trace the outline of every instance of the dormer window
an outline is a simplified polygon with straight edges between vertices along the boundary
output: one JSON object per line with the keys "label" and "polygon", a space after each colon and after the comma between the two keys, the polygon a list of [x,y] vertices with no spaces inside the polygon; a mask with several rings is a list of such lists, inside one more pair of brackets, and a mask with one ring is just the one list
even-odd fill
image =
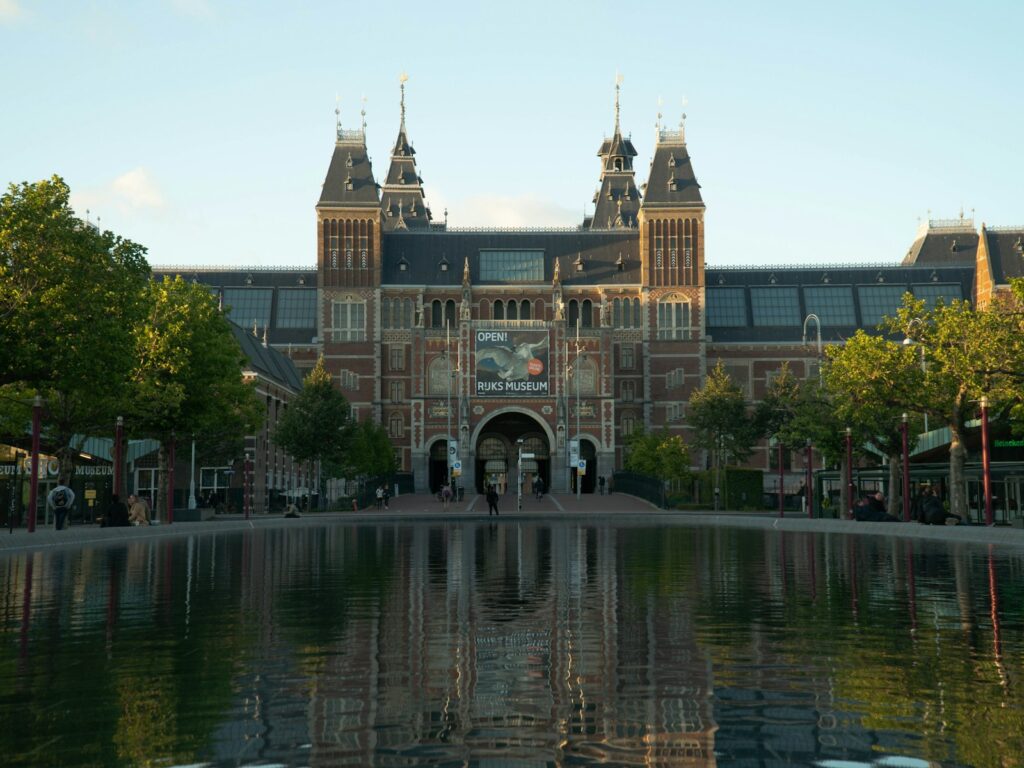
{"label": "dormer window", "polygon": [[443,258],[439,264],[439,268],[441,272],[447,272],[449,268],[449,263],[446,258]]}
{"label": "dormer window", "polygon": [[677,182],[674,173],[674,169],[670,174],[668,182],[668,190],[672,192],[677,191]]}
{"label": "dormer window", "polygon": [[882,273],[878,273],[876,277],[876,281],[879,283],[883,283],[885,282],[885,278],[883,274]]}
{"label": "dormer window", "polygon": [[408,271],[409,264],[403,256],[399,262],[399,267],[400,271]]}
{"label": "dormer window", "polygon": [[617,261],[615,262],[618,272],[622,272],[624,269],[624,260],[622,255],[620,251]]}
{"label": "dormer window", "polygon": [[621,158],[615,158],[613,162],[614,170],[617,171],[623,171],[623,162]]}
{"label": "dormer window", "polygon": [[1019,253],[1024,253],[1024,242],[1021,237],[1018,237],[1014,245],[1014,249]]}
{"label": "dormer window", "polygon": [[950,249],[951,252],[956,253],[958,249],[958,244],[956,239],[954,239],[951,244]]}
{"label": "dormer window", "polygon": [[578,272],[584,272],[584,264],[582,260],[581,256],[578,252],[577,258],[574,263],[575,269]]}
{"label": "dormer window", "polygon": [[351,168],[353,167],[353,159],[351,153],[349,152],[347,156],[346,163],[346,167]]}
{"label": "dormer window", "polygon": [[674,156],[674,153],[671,153],[668,162],[668,167],[673,169],[676,165],[676,160]]}

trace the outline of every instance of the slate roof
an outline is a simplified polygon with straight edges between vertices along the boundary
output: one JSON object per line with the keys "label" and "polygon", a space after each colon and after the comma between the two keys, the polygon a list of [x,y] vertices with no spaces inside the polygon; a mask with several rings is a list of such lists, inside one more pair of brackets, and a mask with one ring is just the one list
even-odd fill
{"label": "slate roof", "polygon": [[271,347],[266,347],[250,332],[233,323],[229,323],[230,327],[252,370],[282,386],[286,387],[297,393],[302,387],[302,380],[291,359],[282,353]]}
{"label": "slate roof", "polygon": [[[851,336],[860,328],[876,334],[877,315],[894,313],[904,292],[909,291],[920,297],[931,298],[939,296],[969,299],[973,296],[974,264],[956,265],[809,267],[768,267],[706,268],[706,333],[717,343],[801,343],[803,321],[812,310],[820,316],[822,342],[839,342]],[[743,325],[730,325],[727,321],[716,324],[716,319],[732,315],[740,319]],[[809,339],[817,339],[813,320],[808,326]],[[818,288],[839,289],[837,297],[823,291],[815,293]],[[772,317],[778,318],[778,324],[770,324]]]}
{"label": "slate roof", "polygon": [[415,152],[408,138],[404,120],[404,106],[403,118],[392,153],[390,164],[381,195],[381,207],[384,214],[383,231],[429,228],[432,215],[426,204],[422,185],[423,181],[418,172],[414,156]]}
{"label": "slate roof", "polygon": [[318,207],[379,207],[380,201],[378,190],[365,144],[365,137],[362,131],[343,131],[339,130],[337,140],[318,203]]}
{"label": "slate roof", "polygon": [[643,191],[643,208],[667,207],[704,207],[699,184],[696,179],[682,132],[660,131],[647,181]]}
{"label": "slate roof", "polygon": [[985,229],[986,238],[995,284],[1000,285],[1008,284],[1010,279],[1024,277],[1024,228],[1008,229],[1001,228],[997,230]]}
{"label": "slate roof", "polygon": [[953,224],[925,222],[903,260],[904,265],[919,264],[930,264],[934,265],[947,264],[975,263],[978,241],[978,233],[973,229],[973,220],[967,219]]}
{"label": "slate roof", "polygon": [[597,154],[602,158],[602,168],[599,187],[594,197],[595,211],[592,217],[587,217],[585,225],[592,229],[634,228],[638,225],[637,216],[640,205],[640,192],[635,182],[632,158],[638,155],[629,138],[623,139],[617,123],[612,138],[604,140]]}
{"label": "slate roof", "polygon": [[[469,258],[471,282],[476,286],[494,284],[481,282],[479,275],[479,254],[481,250],[542,250],[544,254],[544,284],[552,281],[555,258],[561,258],[560,274],[563,286],[604,284],[609,285],[639,284],[641,277],[639,257],[639,238],[636,230],[614,230],[590,231],[581,229],[564,231],[545,230],[529,231],[476,230],[470,231],[455,230],[418,232],[410,231],[383,233],[384,255],[382,282],[387,285],[461,286],[464,261]],[[585,269],[577,271],[575,263],[578,255]],[[621,253],[622,269],[617,264]],[[447,270],[442,269],[442,262],[447,263]]]}

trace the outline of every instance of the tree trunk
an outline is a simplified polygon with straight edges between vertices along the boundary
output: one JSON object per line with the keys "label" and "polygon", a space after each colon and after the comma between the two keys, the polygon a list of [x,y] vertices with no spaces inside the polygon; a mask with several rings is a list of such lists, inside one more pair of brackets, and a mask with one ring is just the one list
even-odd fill
{"label": "tree trunk", "polygon": [[167,445],[161,442],[158,452],[158,483],[157,498],[152,500],[153,517],[166,521],[169,519],[168,510],[165,509],[167,496],[168,484],[168,456]]}
{"label": "tree trunk", "polygon": [[891,515],[896,517],[902,520],[902,492],[897,495],[896,490],[901,488],[901,473],[900,471],[902,467],[901,454],[892,454],[888,457],[889,461],[889,482],[887,500],[887,512]]}
{"label": "tree trunk", "polygon": [[961,432],[960,406],[954,406],[954,417],[949,425],[951,433],[949,475],[949,504],[951,513],[965,517],[967,512],[967,503],[965,490],[964,471],[966,452]]}
{"label": "tree trunk", "polygon": [[846,453],[844,452],[841,459],[841,485],[839,497],[836,507],[838,519],[847,519],[851,515],[852,511],[848,506],[849,487],[851,482],[851,468],[848,462]]}

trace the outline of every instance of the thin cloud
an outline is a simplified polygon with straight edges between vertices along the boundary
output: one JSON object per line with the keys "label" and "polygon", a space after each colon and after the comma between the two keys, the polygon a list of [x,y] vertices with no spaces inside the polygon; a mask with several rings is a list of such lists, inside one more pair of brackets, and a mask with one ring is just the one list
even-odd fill
{"label": "thin cloud", "polygon": [[169,0],[169,4],[173,10],[183,15],[198,18],[208,19],[214,16],[213,8],[207,0]]}
{"label": "thin cloud", "polygon": [[[453,226],[502,227],[558,227],[579,225],[582,220],[582,211],[574,211],[564,206],[547,200],[526,196],[513,197],[507,196],[478,196],[450,202],[447,206],[449,211],[449,223]],[[431,202],[432,212],[436,220],[443,220],[443,205],[435,207]]]}
{"label": "thin cloud", "polygon": [[144,167],[137,167],[115,178],[109,183],[97,188],[85,189],[73,196],[74,208],[81,214],[87,209],[101,213],[105,210],[112,209],[122,213],[137,212],[145,210],[157,210],[166,207],[165,199],[154,179]]}
{"label": "thin cloud", "polygon": [[0,24],[7,23],[13,23],[19,20],[25,16],[25,12],[18,2],[18,0],[0,0]]}

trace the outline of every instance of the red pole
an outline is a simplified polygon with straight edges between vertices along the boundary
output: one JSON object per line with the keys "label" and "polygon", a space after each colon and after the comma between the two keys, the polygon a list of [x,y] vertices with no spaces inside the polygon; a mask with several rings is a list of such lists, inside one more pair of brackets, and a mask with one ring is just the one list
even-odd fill
{"label": "red pole", "polygon": [[113,457],[113,493],[119,496],[122,494],[122,476],[123,454],[123,417],[118,416],[116,422]]}
{"label": "red pole", "polygon": [[172,524],[174,516],[174,483],[175,461],[175,439],[172,433],[168,446],[168,467],[167,471],[168,475],[167,482],[166,514],[167,524]]}
{"label": "red pole", "polygon": [[247,520],[251,518],[251,499],[250,476],[250,457],[246,452],[243,467],[243,484],[244,506],[244,515]]}
{"label": "red pole", "polygon": [[806,446],[806,473],[805,490],[808,513],[808,517],[813,519],[814,515],[813,506],[813,501],[814,495],[812,486],[813,480],[813,455],[812,446],[809,439]]}
{"label": "red pole", "polygon": [[779,516],[780,518],[784,517],[784,477],[783,454],[783,444],[779,440],[778,445],[779,482]]}
{"label": "red pole", "polygon": [[846,427],[846,454],[848,474],[847,499],[847,505],[846,516],[852,515],[854,489],[852,459],[852,428]]}
{"label": "red pole", "polygon": [[31,449],[31,476],[29,494],[29,505],[27,522],[28,532],[34,532],[36,525],[36,515],[38,499],[39,461],[42,398],[37,395],[34,400],[33,407]]}
{"label": "red pole", "polygon": [[908,417],[908,413],[903,413],[901,426],[902,436],[903,483],[903,522],[910,522],[910,479],[909,456]]}
{"label": "red pole", "polygon": [[983,475],[983,485],[985,509],[985,522],[986,526],[992,526],[994,522],[992,499],[989,436],[988,413],[988,398],[984,395],[981,399],[981,428]]}

